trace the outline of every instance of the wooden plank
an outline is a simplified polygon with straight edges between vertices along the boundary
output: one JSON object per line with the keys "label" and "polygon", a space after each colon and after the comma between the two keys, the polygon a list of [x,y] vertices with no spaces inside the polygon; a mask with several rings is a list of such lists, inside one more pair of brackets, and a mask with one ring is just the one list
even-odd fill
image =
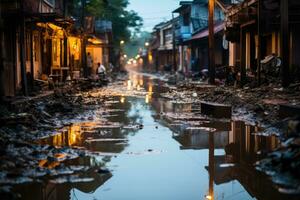
{"label": "wooden plank", "polygon": [[230,105],[221,104],[206,102],[201,102],[201,113],[205,115],[211,116],[217,118],[231,118],[232,114],[232,106]]}

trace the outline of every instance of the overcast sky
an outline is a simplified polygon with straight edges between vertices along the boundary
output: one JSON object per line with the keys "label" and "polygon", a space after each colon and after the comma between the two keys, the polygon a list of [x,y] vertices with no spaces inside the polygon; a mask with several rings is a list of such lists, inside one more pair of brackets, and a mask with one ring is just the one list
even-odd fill
{"label": "overcast sky", "polygon": [[164,21],[168,20],[172,18],[172,11],[176,9],[179,5],[179,0],[129,0],[130,4],[128,8],[130,10],[135,10],[144,20],[144,26],[143,30],[150,31],[152,31],[152,28],[157,24],[163,21]]}

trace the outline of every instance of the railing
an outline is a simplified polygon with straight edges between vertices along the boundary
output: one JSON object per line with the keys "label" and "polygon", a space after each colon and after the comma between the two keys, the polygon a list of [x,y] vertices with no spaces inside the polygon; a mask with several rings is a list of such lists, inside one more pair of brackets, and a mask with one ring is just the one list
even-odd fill
{"label": "railing", "polygon": [[206,19],[201,19],[194,17],[191,18],[192,21],[194,32],[199,31],[208,27],[208,20]]}

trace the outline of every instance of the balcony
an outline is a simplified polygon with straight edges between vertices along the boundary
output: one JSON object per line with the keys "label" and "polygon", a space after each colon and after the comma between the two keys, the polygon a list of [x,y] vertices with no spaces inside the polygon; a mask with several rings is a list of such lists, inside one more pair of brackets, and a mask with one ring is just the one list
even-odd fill
{"label": "balcony", "polygon": [[188,39],[192,36],[191,33],[190,26],[181,26],[175,30],[175,37],[177,41],[182,41]]}

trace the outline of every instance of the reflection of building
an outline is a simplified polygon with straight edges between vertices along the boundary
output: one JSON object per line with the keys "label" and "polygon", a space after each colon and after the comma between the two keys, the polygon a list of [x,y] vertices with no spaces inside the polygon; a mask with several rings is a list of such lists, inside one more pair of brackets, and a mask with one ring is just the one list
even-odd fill
{"label": "reflection of building", "polygon": [[[91,123],[87,123],[75,124],[67,127],[60,133],[48,138],[42,139],[39,142],[40,144],[45,145],[57,146],[61,147],[65,146],[72,147],[76,146],[79,147],[83,147],[94,152],[118,153],[122,152],[127,144],[126,143],[122,144],[116,144],[117,142],[113,140],[113,138],[117,138],[121,139],[125,136],[121,134],[121,130],[119,128],[103,128],[104,124]],[[100,134],[94,134],[103,131],[107,131],[109,129],[114,135],[103,136]],[[88,138],[94,138],[91,140],[87,142]],[[111,141],[105,141],[105,139],[112,139]]]}
{"label": "reflection of building", "polygon": [[[271,182],[266,176],[259,173],[255,168],[253,164],[279,145],[278,139],[274,136],[268,137],[253,135],[253,132],[257,131],[256,127],[249,126],[242,122],[232,122],[232,129],[228,132],[229,140],[225,148],[225,155],[214,155],[214,151],[217,147],[213,144],[217,133],[213,133],[213,138],[209,140],[209,164],[206,168],[210,175],[210,182],[212,181],[217,185],[226,183],[235,180],[239,181],[244,187],[249,194],[257,199],[287,199],[287,197],[278,193],[277,189],[273,187]],[[217,198],[214,192],[214,186],[209,183],[209,195]]]}
{"label": "reflection of building", "polygon": [[[70,178],[73,176],[70,176],[69,181],[66,183],[61,184],[52,182],[36,183],[30,184],[20,185],[16,187],[16,191],[22,195],[22,199],[27,200],[37,199],[46,200],[66,200],[71,198],[74,194],[75,189],[80,191],[84,193],[92,193],[94,192],[109,179],[112,177],[112,173],[104,174],[99,174],[96,172],[99,166],[94,164],[92,159],[88,157],[78,158],[75,162],[69,164],[76,166],[78,165],[90,167],[89,171],[82,172],[79,176],[75,178]],[[85,179],[91,179],[91,181],[82,181]],[[59,178],[64,178],[63,176]]]}
{"label": "reflection of building", "polygon": [[[181,132],[174,134],[173,138],[181,144],[180,148],[184,150],[191,149],[200,149],[198,150],[208,149],[208,155],[209,161],[205,168],[209,174],[209,180],[207,198],[219,199],[221,195],[225,195],[224,199],[230,198],[224,194],[219,194],[217,191],[223,190],[218,185],[226,184],[235,180],[239,182],[251,196],[260,199],[289,199],[289,197],[280,194],[272,184],[268,177],[256,170],[254,164],[259,160],[265,157],[267,153],[277,148],[280,144],[279,140],[274,136],[266,137],[252,134],[260,130],[260,128],[247,125],[243,122],[239,121],[235,122],[223,122],[219,123],[216,121],[193,126],[203,129],[188,129],[188,122],[184,124]],[[209,132],[203,128],[207,128],[205,127],[215,128],[216,132]],[[215,150],[218,150],[218,155],[215,154]],[[224,150],[222,154],[220,154],[220,150]],[[180,130],[179,126],[176,130]]]}
{"label": "reflection of building", "polygon": [[[189,131],[185,131],[185,133],[174,136],[174,139],[178,141],[182,146],[179,148],[184,149],[208,149],[209,147],[209,132],[201,130],[191,130]],[[228,144],[229,140],[228,136],[228,132],[218,132],[214,134],[214,144],[216,149],[225,148],[226,144]]]}

